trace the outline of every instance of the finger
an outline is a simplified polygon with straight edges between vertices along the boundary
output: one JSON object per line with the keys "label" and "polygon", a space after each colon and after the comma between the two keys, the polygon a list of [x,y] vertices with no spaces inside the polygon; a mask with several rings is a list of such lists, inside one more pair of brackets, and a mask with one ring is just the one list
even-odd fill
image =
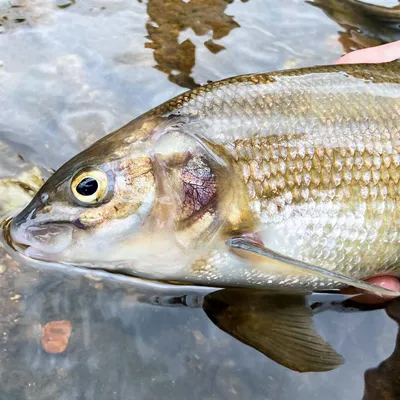
{"label": "finger", "polygon": [[[360,303],[373,304],[379,304],[385,302],[393,298],[382,297],[374,294],[364,292],[358,289],[354,288],[347,288],[340,291],[344,294],[359,294],[361,295],[352,297],[352,300]],[[366,282],[394,291],[400,291],[400,280],[393,276],[381,276],[368,279]]]}
{"label": "finger", "polygon": [[365,63],[380,63],[393,61],[400,58],[400,41],[393,42],[383,45],[365,49],[354,51],[345,55],[335,62],[337,64]]}

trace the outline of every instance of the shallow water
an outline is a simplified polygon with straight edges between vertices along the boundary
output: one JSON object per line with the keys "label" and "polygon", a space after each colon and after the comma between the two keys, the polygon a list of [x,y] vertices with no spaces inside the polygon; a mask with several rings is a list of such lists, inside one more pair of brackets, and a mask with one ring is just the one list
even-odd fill
{"label": "shallow water", "polygon": [[[187,88],[233,75],[334,62],[344,51],[397,39],[400,35],[394,25],[359,12],[346,0],[313,1],[314,6],[301,0],[246,1],[204,0],[92,1],[0,0],[0,178],[0,217],[7,216],[26,203],[45,177],[65,161],[100,137]],[[298,374],[279,365],[221,331],[211,323],[201,308],[156,304],[160,296],[202,295],[201,291],[182,288],[169,289],[132,280],[117,280],[104,276],[93,277],[62,270],[39,270],[10,259],[0,247],[0,400],[51,399],[187,399],[363,399],[365,370],[375,367],[392,353],[396,342],[397,324],[382,311],[352,313],[322,312],[315,319],[318,330],[347,361],[337,370],[325,373]],[[48,321],[71,321],[72,330],[67,349],[61,354],[48,354],[41,343],[42,328]],[[390,363],[384,374],[369,374],[375,383],[380,376],[394,390],[390,379],[399,375]],[[322,2],[325,8],[314,7]]]}

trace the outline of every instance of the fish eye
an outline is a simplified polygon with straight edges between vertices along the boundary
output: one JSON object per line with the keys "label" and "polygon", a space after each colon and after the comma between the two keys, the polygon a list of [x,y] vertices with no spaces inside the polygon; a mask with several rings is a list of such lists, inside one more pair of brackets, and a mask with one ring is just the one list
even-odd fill
{"label": "fish eye", "polygon": [[96,205],[102,203],[110,192],[111,187],[107,173],[102,170],[95,168],[87,168],[89,169],[80,170],[72,179],[70,188],[72,193],[73,199],[82,205]]}

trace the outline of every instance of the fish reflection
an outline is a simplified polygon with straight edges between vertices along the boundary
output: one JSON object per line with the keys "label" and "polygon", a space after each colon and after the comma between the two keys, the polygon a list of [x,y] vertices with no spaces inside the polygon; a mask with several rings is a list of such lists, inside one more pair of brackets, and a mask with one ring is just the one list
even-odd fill
{"label": "fish reflection", "polygon": [[[281,365],[298,372],[320,372],[332,370],[343,364],[344,360],[315,330],[313,324],[313,315],[319,311],[333,310],[351,312],[359,309],[357,303],[347,300],[343,301],[345,296],[339,295],[340,301],[331,301],[335,295],[311,295],[305,292],[294,292],[290,295],[272,290],[260,290],[237,288],[231,288],[219,290],[203,287],[161,287],[138,291],[135,301],[156,306],[169,307],[202,308],[210,320],[220,329],[236,339],[260,352]],[[360,310],[382,308],[382,305],[378,306],[361,305]],[[323,302],[315,302],[322,297]]]}
{"label": "fish reflection", "polygon": [[[204,44],[210,52],[215,54],[225,49],[222,45],[216,43],[215,41],[227,36],[231,30],[240,26],[233,17],[225,14],[227,6],[234,0],[193,0],[189,1],[177,0],[149,0],[147,4],[147,10],[150,20],[146,25],[149,41],[145,46],[154,50],[154,58],[157,63],[155,68],[167,74],[170,81],[182,87],[191,88],[199,86],[190,75],[195,64],[195,45],[189,38],[180,43],[180,34],[186,30],[191,29],[198,36],[202,36],[212,31],[212,39],[205,40]],[[240,0],[244,2],[249,0]]]}
{"label": "fish reflection", "polygon": [[[342,44],[345,52],[347,53],[354,50],[376,46],[381,44],[400,40],[400,31],[399,27],[400,19],[400,6],[388,7],[381,5],[376,5],[356,0],[309,0],[308,3],[320,8],[325,12],[325,14],[339,24],[345,30],[339,32],[339,40]],[[383,0],[381,4],[386,4]]]}
{"label": "fish reflection", "polygon": [[[126,344],[138,342],[135,346],[153,346],[152,340],[144,340],[149,336],[157,342],[157,329],[163,329],[161,344],[167,341],[178,349],[183,345],[167,337],[176,338],[176,326],[182,326],[181,314],[186,315],[184,309],[203,309],[205,313],[216,326],[241,342],[252,347],[282,365],[296,371],[325,371],[339,366],[343,360],[330,345],[319,336],[313,326],[312,320],[315,313],[333,309],[342,312],[366,311],[378,307],[368,305],[360,306],[348,300],[342,301],[346,296],[327,294],[309,295],[298,292],[283,296],[275,291],[240,289],[227,289],[219,290],[203,287],[169,285],[99,272],[89,275],[83,271],[61,271],[55,266],[48,265],[45,273],[37,274],[26,283],[22,295],[24,302],[23,321],[18,323],[9,335],[12,349],[20,349],[29,341],[28,356],[31,363],[38,357],[32,331],[52,321],[70,321],[74,330],[65,355],[73,361],[81,350],[95,361],[104,356],[103,351],[98,352],[96,346],[109,340],[117,353],[117,341],[124,340]],[[395,390],[398,367],[398,345],[393,355],[373,373],[382,376],[382,382],[391,390]],[[390,315],[400,321],[399,308],[393,310],[389,308]],[[204,317],[195,323],[195,329],[204,322]],[[146,363],[139,355],[135,363]],[[157,351],[168,353],[160,344]],[[20,278],[30,275],[27,268]],[[46,360],[46,353],[40,353],[41,360]],[[372,380],[373,376],[369,371],[365,377]],[[155,321],[162,320],[165,324],[157,325]],[[13,363],[22,358],[11,357]],[[172,313],[171,308],[183,308]],[[214,351],[214,345],[210,343],[210,352]],[[164,353],[159,356],[159,360],[163,359]],[[371,397],[367,400],[385,397]],[[370,390],[378,390],[376,386]]]}

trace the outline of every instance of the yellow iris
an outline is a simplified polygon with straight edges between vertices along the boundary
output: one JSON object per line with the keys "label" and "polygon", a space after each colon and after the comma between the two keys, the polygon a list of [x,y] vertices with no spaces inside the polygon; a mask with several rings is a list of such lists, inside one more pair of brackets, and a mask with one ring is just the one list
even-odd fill
{"label": "yellow iris", "polygon": [[103,171],[99,169],[93,168],[88,168],[79,171],[74,177],[71,182],[71,190],[74,197],[81,203],[91,205],[97,204],[103,200],[107,193],[108,185],[108,178],[107,174]]}

